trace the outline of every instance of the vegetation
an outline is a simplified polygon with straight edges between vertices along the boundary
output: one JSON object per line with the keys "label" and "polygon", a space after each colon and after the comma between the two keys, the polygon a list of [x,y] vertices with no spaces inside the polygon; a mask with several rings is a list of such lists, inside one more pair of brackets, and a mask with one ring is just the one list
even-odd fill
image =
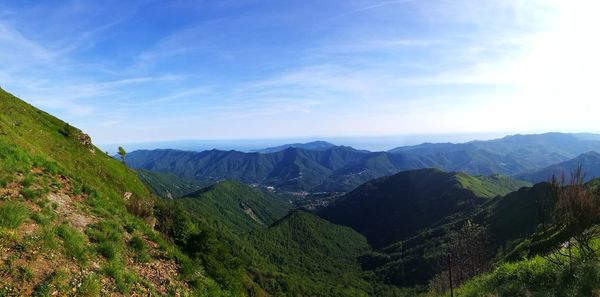
{"label": "vegetation", "polygon": [[521,179],[533,182],[542,182],[547,181],[554,175],[559,175],[577,170],[580,166],[585,173],[586,171],[585,182],[600,176],[600,153],[593,151],[587,152],[572,159],[537,170],[518,175],[518,178]]}
{"label": "vegetation", "polygon": [[541,226],[541,230],[529,238],[535,243],[529,245],[535,247],[544,246],[541,252],[538,247],[539,255],[530,256],[517,261],[501,261],[493,271],[470,280],[459,290],[460,296],[480,296],[484,295],[509,296],[594,296],[600,293],[600,264],[597,252],[600,246],[600,241],[597,224],[600,220],[600,196],[596,187],[596,182],[584,184],[585,179],[581,167],[573,171],[568,182],[563,174],[559,177],[553,176],[549,185],[552,207],[548,208],[551,214],[551,220]]}
{"label": "vegetation", "polygon": [[[154,220],[152,211],[153,199],[150,192],[132,171],[94,147],[89,137],[79,130],[39,110],[0,90],[0,244],[4,260],[0,266],[2,295],[25,295],[46,296],[50,294],[66,295],[76,293],[83,296],[96,296],[100,294],[146,294],[160,295],[177,292],[200,295],[224,295],[219,285],[205,274],[201,263],[190,264],[192,260],[150,227]],[[127,249],[125,238],[137,237],[137,248]],[[148,277],[148,266],[157,270],[159,277]],[[140,238],[145,247],[138,247]]]}
{"label": "vegetation", "polygon": [[[369,153],[345,147],[293,148],[253,154],[214,151],[198,153],[168,151],[128,153],[128,162],[142,168],[161,169],[192,178],[202,174],[212,186],[171,175],[141,170],[137,172],[98,150],[83,132],[0,90],[0,245],[3,260],[0,264],[0,296],[103,295],[238,296],[381,296],[448,295],[449,284],[458,296],[592,296],[600,293],[600,268],[598,257],[599,180],[586,183],[580,170],[570,177],[533,185],[500,175],[479,176],[428,169],[407,171],[368,182],[340,198],[333,205],[315,214],[293,209],[289,197],[223,178],[277,186],[288,190],[349,189],[366,180],[403,169],[431,166],[469,170],[509,172],[547,163],[559,152],[565,156],[597,144],[578,140],[574,145],[560,145],[565,135],[546,135],[543,141],[514,137],[489,144],[471,143],[457,150],[428,145],[402,149],[393,153]],[[534,160],[522,161],[531,154],[538,153],[539,144],[558,144]],[[515,152],[511,143],[521,143],[529,141],[523,152]],[[156,199],[142,180],[156,193],[168,199]]]}
{"label": "vegetation", "polygon": [[197,191],[208,185],[191,179],[179,177],[173,174],[154,172],[142,169],[137,171],[139,178],[157,195],[162,198],[170,199],[182,197]]}
{"label": "vegetation", "polygon": [[126,162],[125,158],[127,153],[123,147],[119,146],[118,149],[118,153],[120,157],[123,164],[126,164]]}
{"label": "vegetation", "polygon": [[[349,226],[366,236],[373,245],[380,247],[391,244],[415,235],[423,229],[453,214],[464,213],[474,210],[476,206],[481,205],[490,198],[506,194],[527,184],[515,181],[509,178],[493,177],[474,177],[461,173],[448,173],[433,169],[418,170],[402,172],[395,175],[375,180],[365,184],[343,197],[332,207],[323,210],[320,215],[332,222]],[[356,220],[357,216],[366,219]],[[377,226],[387,226],[382,228]]]}
{"label": "vegetation", "polygon": [[[372,152],[355,150],[349,147],[324,145],[289,145],[284,148],[267,149],[262,153],[249,153],[213,150],[201,152],[190,152],[171,150],[135,151],[128,155],[128,163],[134,168],[169,173],[210,184],[220,180],[231,179],[246,183],[273,186],[284,191],[339,192],[347,192],[370,180],[408,170],[428,168],[437,168],[452,172],[464,172],[476,175],[487,175],[500,174],[512,176],[529,173],[551,165],[561,163],[593,150],[600,151],[600,141],[596,139],[589,139],[577,134],[548,133],[541,135],[517,135],[490,141],[479,141],[460,144],[427,144],[399,148],[386,152]],[[543,176],[542,180],[537,179],[531,180],[535,182],[545,181],[550,176]]]}
{"label": "vegetation", "polygon": [[271,193],[252,188],[238,182],[230,181],[224,181],[191,194],[179,200],[196,216],[206,218],[222,224],[229,229],[233,231],[250,231],[256,229],[256,227],[267,227],[287,214],[291,207],[290,203]]}
{"label": "vegetation", "polygon": [[27,208],[24,204],[19,202],[10,201],[0,205],[0,227],[14,229],[20,226],[29,216],[29,212]]}

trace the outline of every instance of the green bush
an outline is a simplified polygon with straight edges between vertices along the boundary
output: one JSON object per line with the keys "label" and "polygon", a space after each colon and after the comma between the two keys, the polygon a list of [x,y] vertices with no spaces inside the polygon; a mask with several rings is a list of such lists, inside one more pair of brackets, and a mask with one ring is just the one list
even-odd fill
{"label": "green bush", "polygon": [[0,227],[14,229],[20,226],[29,216],[29,212],[26,206],[22,203],[13,201],[9,201],[0,206]]}

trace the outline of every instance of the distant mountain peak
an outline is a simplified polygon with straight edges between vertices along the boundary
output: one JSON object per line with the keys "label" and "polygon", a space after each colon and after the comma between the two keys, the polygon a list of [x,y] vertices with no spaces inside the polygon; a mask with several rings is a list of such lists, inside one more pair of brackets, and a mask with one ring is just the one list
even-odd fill
{"label": "distant mountain peak", "polygon": [[254,152],[263,153],[270,153],[279,152],[291,148],[297,148],[307,150],[319,151],[323,151],[337,146],[333,144],[322,140],[315,141],[304,143],[296,143],[286,144],[278,146],[266,148],[264,149],[254,150]]}

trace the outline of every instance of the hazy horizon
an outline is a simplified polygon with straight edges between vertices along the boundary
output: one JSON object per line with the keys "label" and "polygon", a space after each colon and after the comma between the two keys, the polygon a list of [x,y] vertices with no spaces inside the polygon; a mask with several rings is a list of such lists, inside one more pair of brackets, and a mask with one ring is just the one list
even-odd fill
{"label": "hazy horizon", "polygon": [[596,124],[596,111],[600,110],[599,91],[595,73],[600,66],[600,44],[594,37],[599,23],[594,13],[600,5],[590,1],[448,1],[250,1],[163,2],[159,1],[73,1],[54,2],[23,1],[0,3],[0,64],[0,85],[13,94],[89,133],[97,143],[154,142],[169,139],[305,138],[309,135],[350,136],[475,134],[550,131],[578,132],[588,130]]}
{"label": "hazy horizon", "polygon": [[[319,141],[324,141],[341,146],[349,146],[359,150],[378,151],[384,151],[403,146],[419,145],[425,143],[463,143],[473,141],[484,141],[502,138],[506,136],[554,133],[568,133],[557,131],[547,131],[534,133],[483,133],[475,134],[471,133],[457,134],[404,135],[370,136],[338,137],[317,136],[311,137],[265,138],[227,139],[192,139],[142,142],[106,143],[97,145],[104,151],[114,154],[120,145],[128,151],[162,149],[173,149],[191,151],[201,151],[214,149],[221,150],[233,150],[245,152],[249,152],[283,145]],[[591,134],[600,135],[600,133],[593,131],[580,131],[573,134]]]}

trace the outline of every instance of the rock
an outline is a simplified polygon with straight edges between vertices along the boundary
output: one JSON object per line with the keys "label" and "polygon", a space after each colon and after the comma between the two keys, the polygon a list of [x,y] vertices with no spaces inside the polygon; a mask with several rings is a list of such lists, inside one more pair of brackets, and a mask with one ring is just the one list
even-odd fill
{"label": "rock", "polygon": [[80,143],[90,150],[90,152],[95,153],[95,148],[89,135],[84,133],[80,131],[77,138]]}

